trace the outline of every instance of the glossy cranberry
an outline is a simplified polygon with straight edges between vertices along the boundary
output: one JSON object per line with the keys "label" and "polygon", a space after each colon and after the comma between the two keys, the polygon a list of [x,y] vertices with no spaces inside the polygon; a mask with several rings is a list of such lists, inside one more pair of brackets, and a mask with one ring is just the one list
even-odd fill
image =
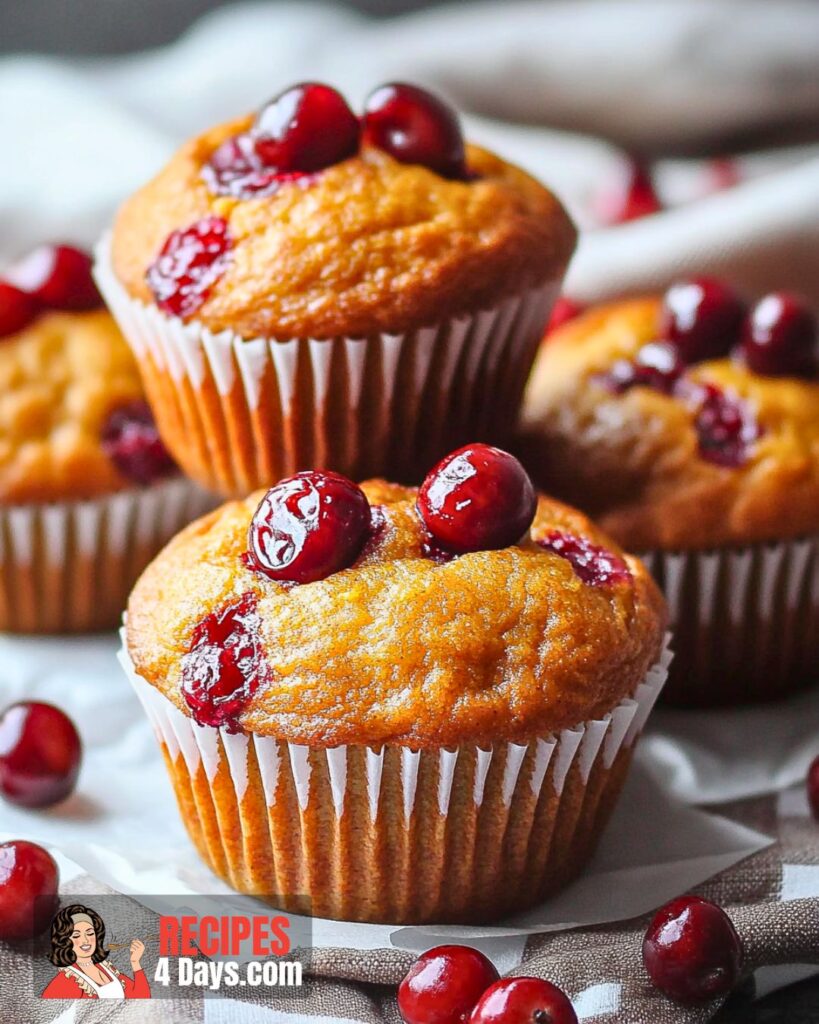
{"label": "glossy cranberry", "polygon": [[467,176],[464,143],[459,120],[454,110],[428,91],[407,83],[389,83],[376,89],[367,99],[363,121],[365,142],[380,148],[402,163],[419,164],[447,178],[462,179]]}
{"label": "glossy cranberry", "polygon": [[80,738],[71,720],[58,708],[46,703],[22,702],[10,706],[0,716],[0,793],[8,802],[28,807],[46,807],[61,801],[73,791],[79,771],[81,756]]}
{"label": "glossy cranberry", "polygon": [[736,468],[747,460],[750,446],[761,436],[761,430],[747,403],[723,391],[713,384],[696,384],[691,387],[689,394],[696,396],[697,408],[695,415],[695,426],[698,437],[700,455],[704,460],[729,468]]}
{"label": "glossy cranberry", "polygon": [[160,438],[150,407],[144,400],[136,400],[112,410],[104,423],[101,438],[103,449],[123,475],[139,485],[145,486],[179,471]]}
{"label": "glossy cranberry", "polygon": [[606,194],[601,201],[600,217],[604,224],[613,225],[629,222],[661,211],[663,207],[654,187],[649,169],[643,160],[632,159],[624,167],[622,176],[616,187]]}
{"label": "glossy cranberry", "polygon": [[408,1024],[463,1024],[483,992],[499,978],[497,970],[482,953],[471,947],[455,945],[442,945],[429,950],[422,954],[410,969],[398,988],[398,1006],[403,1020]]}
{"label": "glossy cranberry", "polygon": [[477,442],[457,450],[444,458],[426,477],[418,493],[417,510],[427,530],[437,544],[450,552],[462,553],[501,548],[517,543],[531,525],[536,511],[537,499],[531,480],[520,462],[508,452]]}
{"label": "glossy cranberry", "polygon": [[555,303],[546,329],[546,334],[553,332],[582,313],[584,309],[584,307],[565,296],[560,296]]}
{"label": "glossy cranberry", "polygon": [[650,924],[643,941],[643,961],[652,983],[669,997],[683,1003],[700,1002],[728,994],[738,983],[742,966],[743,950],[741,941],[730,919],[721,908],[703,899],[693,896],[683,896],[673,900],[660,909]]}
{"label": "glossy cranberry", "polygon": [[255,151],[265,166],[287,172],[314,172],[347,159],[358,151],[361,124],[342,96],[330,86],[314,82],[308,82],[293,86],[273,99],[261,109],[251,130]]}
{"label": "glossy cranberry", "polygon": [[159,307],[168,314],[184,318],[192,314],[206,301],[211,289],[227,268],[233,243],[225,219],[215,216],[209,216],[184,229],[175,230],[165,242],[161,251],[147,272],[147,282]]}
{"label": "glossy cranberry", "polygon": [[630,582],[631,574],[627,564],[622,558],[610,551],[589,541],[583,537],[558,531],[551,531],[544,537],[537,540],[539,546],[564,558],[570,562],[577,576],[585,583],[598,586],[607,586],[623,582]]}
{"label": "glossy cranberry", "polygon": [[36,315],[38,307],[35,301],[26,293],[7,281],[0,280],[0,337],[6,336],[17,333],[29,325]]}
{"label": "glossy cranberry", "polygon": [[372,523],[369,502],[361,489],[346,477],[330,471],[307,471],[282,481],[267,492],[251,520],[248,537],[249,566],[273,580],[301,584],[314,582],[350,566],[359,555],[370,534]]}
{"label": "glossy cranberry", "polygon": [[89,254],[69,245],[45,245],[36,249],[14,266],[8,274],[8,279],[18,287],[30,294],[34,300],[43,306],[54,309],[76,311],[90,310],[103,305],[91,272],[92,260]]}
{"label": "glossy cranberry", "polygon": [[686,364],[724,357],[729,353],[739,336],[746,309],[734,291],[723,282],[716,279],[703,277],[677,282],[665,292],[660,329],[661,337],[675,345]]}
{"label": "glossy cranberry", "polygon": [[212,193],[216,195],[229,195],[239,198],[252,198],[272,195],[287,183],[296,183],[303,186],[312,183],[314,175],[298,171],[282,171],[266,166],[256,152],[254,142],[249,134],[241,134],[226,140],[212,155],[209,161],[203,166],[202,175]]}
{"label": "glossy cranberry", "polygon": [[192,635],[189,652],[182,658],[182,693],[197,722],[204,725],[235,727],[235,719],[262,684],[269,679],[269,666],[265,658],[260,637],[260,621],[255,594],[248,592],[236,602],[209,615],[196,626]]}
{"label": "glossy cranberry", "polygon": [[31,938],[43,932],[50,924],[59,904],[58,896],[59,874],[57,865],[47,850],[33,843],[21,839],[0,844],[0,940],[17,941]]}
{"label": "glossy cranberry", "polygon": [[817,756],[811,764],[808,771],[806,785],[809,804],[814,817],[819,821],[819,756]]}
{"label": "glossy cranberry", "polygon": [[578,1024],[577,1016],[568,997],[552,983],[538,978],[523,977],[500,979],[484,993],[473,1010],[467,1024]]}
{"label": "glossy cranberry", "polygon": [[741,354],[749,368],[759,374],[775,376],[815,377],[818,368],[817,345],[819,338],[816,318],[803,299],[790,293],[780,292],[767,295],[754,307],[747,321],[742,339]]}
{"label": "glossy cranberry", "polygon": [[608,373],[599,375],[598,379],[610,390],[619,394],[638,386],[650,388],[670,395],[685,370],[685,365],[675,346],[665,342],[651,342],[641,347],[633,360],[621,359],[616,361]]}

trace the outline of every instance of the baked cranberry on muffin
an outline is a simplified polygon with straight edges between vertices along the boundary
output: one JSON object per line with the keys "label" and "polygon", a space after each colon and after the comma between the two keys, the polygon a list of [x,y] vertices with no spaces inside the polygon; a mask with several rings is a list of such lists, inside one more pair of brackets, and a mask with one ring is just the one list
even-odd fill
{"label": "baked cranberry on muffin", "polygon": [[374,91],[359,118],[329,86],[308,82],[288,89],[254,114],[214,128],[186,144],[156,178],[128,200],[118,214],[110,244],[101,248],[97,278],[136,351],[161,431],[176,458],[194,477],[228,495],[240,495],[302,468],[331,468],[357,477],[390,469],[402,478],[419,478],[431,461],[474,435],[507,434],[517,417],[523,384],[575,241],[575,229],[555,196],[529,176],[485,150],[464,143],[456,114],[433,95],[408,84],[390,84]]}
{"label": "baked cranberry on muffin", "polygon": [[[130,598],[123,660],[155,726],[190,834],[206,861],[235,887],[321,916],[397,922],[487,919],[536,902],[574,877],[593,849],[623,782],[634,741],[665,677],[663,600],[646,570],[575,510],[536,494],[520,462],[499,449],[475,443],[450,455],[430,473],[419,491],[377,479],[357,485],[339,474],[310,470],[222,508],[184,530],[147,569]],[[289,894],[306,894],[306,907]]]}
{"label": "baked cranberry on muffin", "polygon": [[815,678],[818,603],[811,593],[819,528],[819,384],[816,319],[803,300],[787,293],[770,293],[750,307],[723,281],[700,278],[677,282],[662,296],[617,302],[586,312],[551,334],[542,346],[527,390],[520,447],[529,470],[541,485],[585,510],[628,549],[647,553],[671,603],[678,652],[664,696],[682,703],[725,703],[778,695]]}
{"label": "baked cranberry on muffin", "polygon": [[[3,570],[0,586],[0,628],[24,631],[82,630],[115,625],[127,594],[142,568],[175,531],[206,507],[201,500],[189,504],[194,490],[180,480],[176,466],[161,441],[145,400],[135,360],[112,318],[103,308],[90,271],[90,257],[72,246],[42,246],[10,269],[0,283],[0,529],[3,539]],[[151,521],[170,501],[179,507],[164,525]]]}

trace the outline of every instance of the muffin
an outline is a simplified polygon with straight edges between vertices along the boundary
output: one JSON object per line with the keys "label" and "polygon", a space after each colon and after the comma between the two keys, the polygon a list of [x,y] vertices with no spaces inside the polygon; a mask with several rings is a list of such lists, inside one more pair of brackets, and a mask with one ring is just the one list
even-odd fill
{"label": "muffin", "polygon": [[702,706],[776,698],[816,680],[819,649],[819,552],[819,378],[816,370],[816,321],[801,299],[784,293],[766,295],[749,311],[727,285],[710,278],[675,283],[665,295],[617,302],[586,312],[550,335],[542,345],[526,396],[520,452],[537,482],[592,515],[621,545],[642,553],[664,590],[670,606],[676,653],[664,699],[681,705]]}
{"label": "muffin", "polygon": [[578,874],[595,847],[627,773],[633,746],[666,676],[665,609],[658,590],[639,560],[624,554],[580,513],[536,493],[516,458],[477,443],[450,455],[427,477],[420,491],[376,479],[358,486],[336,472],[304,472],[238,502],[229,503],[184,530],[145,571],[129,600],[122,661],[153,723],[188,831],[204,860],[235,888],[297,912],[338,919],[390,922],[486,921],[539,902]]}
{"label": "muffin", "polygon": [[90,271],[90,256],[68,246],[47,246],[32,253],[0,280],[0,629],[21,632],[73,632],[115,627],[131,588],[146,564],[180,528],[214,504],[182,476],[160,441],[144,397],[136,364],[112,317],[102,309]]}
{"label": "muffin", "polygon": [[98,254],[96,279],[135,352],[161,434],[178,463],[198,482],[228,497],[240,497],[303,468],[331,468],[357,478],[387,473],[403,482],[418,482],[426,468],[450,449],[474,438],[497,440],[507,437],[517,418],[524,383],[575,241],[575,228],[554,196],[529,176],[476,146],[465,147],[456,115],[432,95],[409,85],[394,85],[375,90],[361,119],[328,87],[310,82],[288,90],[257,113],[214,128],[186,144],[155,179],[125,202]]}

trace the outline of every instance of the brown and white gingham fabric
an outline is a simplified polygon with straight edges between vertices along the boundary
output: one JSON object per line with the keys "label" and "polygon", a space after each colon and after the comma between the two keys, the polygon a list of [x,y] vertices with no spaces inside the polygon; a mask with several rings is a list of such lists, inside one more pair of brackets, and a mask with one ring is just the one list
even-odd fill
{"label": "brown and white gingham fabric", "polygon": [[[723,906],[731,915],[745,943],[747,972],[762,966],[791,963],[819,963],[819,896],[800,898],[802,893],[819,893],[819,825],[809,817],[801,801],[772,795],[718,808],[719,813],[775,837],[775,844],[709,881],[697,892]],[[116,1007],[89,1000],[74,1003],[74,1024],[101,1024],[110,1020],[148,1024],[247,1024],[399,1024],[394,988],[414,958],[412,954],[394,949],[364,952],[347,949],[324,949],[314,951],[310,991],[298,996],[243,991],[239,997],[125,1003]],[[573,998],[581,1020],[590,1024],[702,1024],[715,1016],[720,1002],[687,1009],[667,1000],[649,984],[640,960],[641,939],[648,919],[529,937],[522,964],[511,973],[548,977]],[[24,954],[0,943],[0,1024],[55,1024],[68,1003],[32,1000],[30,966]],[[83,892],[103,891],[88,879]],[[70,886],[72,896],[81,891],[76,879]]]}

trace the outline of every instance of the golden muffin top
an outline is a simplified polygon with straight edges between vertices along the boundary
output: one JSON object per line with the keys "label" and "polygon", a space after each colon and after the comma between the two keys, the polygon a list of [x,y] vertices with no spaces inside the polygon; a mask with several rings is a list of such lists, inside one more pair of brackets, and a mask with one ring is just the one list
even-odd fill
{"label": "golden muffin top", "polygon": [[104,310],[84,312],[44,312],[21,330],[0,339],[0,501],[7,505],[93,498],[148,482],[175,470],[162,446],[144,400],[139,375],[130,351],[110,315]]}
{"label": "golden muffin top", "polygon": [[[364,136],[352,155],[309,173],[281,173],[269,187],[248,191],[214,184],[214,166],[245,158],[239,150],[255,123],[250,116],[214,128],[185,144],[155,179],[126,201],[116,217],[111,255],[115,272],[132,296],[148,304],[156,300],[167,313],[195,318],[213,331],[230,329],[243,337],[322,338],[406,332],[460,314],[495,306],[502,298],[561,276],[575,244],[575,229],[557,199],[530,176],[478,147],[467,147],[465,175],[450,178],[422,164],[398,160]],[[206,283],[192,302],[168,296],[168,272],[178,285],[179,263],[188,261],[190,232],[215,269],[205,271]]]}
{"label": "golden muffin top", "polygon": [[660,297],[621,301],[590,310],[548,335],[541,347],[526,393],[520,449],[527,467],[539,484],[581,507],[630,550],[696,549],[797,537],[819,530],[819,387],[808,311],[794,309],[796,300],[774,294],[756,305],[730,354],[677,366],[668,346],[649,345],[663,336],[664,307]]}
{"label": "golden muffin top", "polygon": [[[532,526],[516,544],[443,557],[436,556],[417,507],[417,491],[373,479],[360,486],[372,527],[360,553],[344,567],[311,582],[282,584],[259,571],[259,550],[248,537],[252,519],[256,525],[276,490],[225,505],[184,530],[147,569],[130,596],[126,645],[138,673],[186,714],[208,724],[227,724],[213,713],[212,694],[230,697],[236,686],[244,696],[229,708],[228,727],[293,742],[319,745],[400,743],[413,747],[527,740],[604,715],[635,690],[659,655],[665,623],[663,599],[640,561],[623,553],[581,513],[532,492]],[[296,485],[318,474],[302,474],[278,487]],[[279,534],[275,557],[288,559]],[[298,504],[308,501],[308,489],[298,489]]]}

